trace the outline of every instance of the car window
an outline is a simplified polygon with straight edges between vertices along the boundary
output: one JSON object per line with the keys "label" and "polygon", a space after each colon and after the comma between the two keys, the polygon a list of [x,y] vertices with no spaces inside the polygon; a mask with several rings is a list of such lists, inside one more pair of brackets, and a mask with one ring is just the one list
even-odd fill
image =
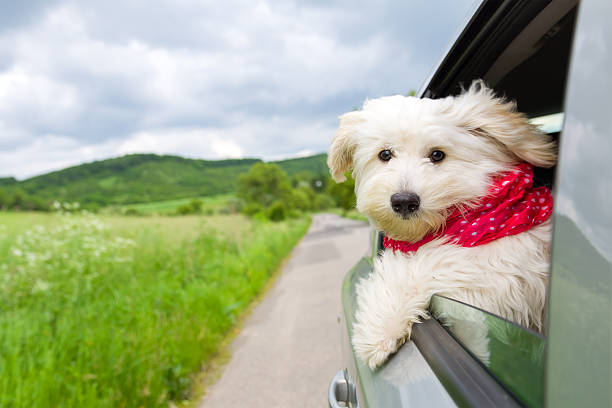
{"label": "car window", "polygon": [[[536,126],[544,133],[551,135],[558,143],[562,137],[561,132],[564,118],[563,109],[564,96],[576,15],[576,4],[571,2],[553,2],[535,17],[499,55],[482,76],[498,95],[503,95],[509,99],[516,101],[518,110],[524,113],[530,118],[530,122]],[[534,186],[548,186],[554,193],[556,168],[534,168]]]}
{"label": "car window", "polygon": [[543,364],[544,338],[538,334],[492,314],[460,302],[444,297],[435,295],[432,299],[430,306],[430,311],[433,317],[440,321],[447,331],[491,373],[499,382],[524,404],[531,407],[538,407],[543,405]]}
{"label": "car window", "polygon": [[497,59],[493,65],[484,75],[485,81],[496,90],[498,94],[503,95],[517,102],[518,110],[533,118],[562,112],[562,108],[565,95],[565,87],[569,66],[569,61],[577,8],[566,9],[560,8],[559,1],[550,5],[558,8],[551,11],[546,9],[528,25]]}

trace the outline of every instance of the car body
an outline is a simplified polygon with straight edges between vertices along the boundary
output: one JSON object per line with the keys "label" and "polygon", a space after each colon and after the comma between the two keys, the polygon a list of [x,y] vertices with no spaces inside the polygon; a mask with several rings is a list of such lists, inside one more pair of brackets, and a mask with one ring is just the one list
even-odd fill
{"label": "car body", "polygon": [[[352,324],[356,307],[355,284],[373,270],[373,259],[382,249],[382,234],[373,230],[371,256],[363,258],[345,277],[342,292],[342,346],[345,365],[331,382],[329,393],[330,406],[389,407],[501,406],[598,407],[612,406],[612,324],[612,212],[608,210],[612,191],[612,178],[607,158],[612,156],[612,26],[609,22],[612,6],[609,0],[490,0],[480,3],[460,34],[417,95],[421,97],[438,98],[456,94],[474,79],[482,78],[499,93],[517,101],[519,110],[526,113],[543,131],[558,137],[560,152],[558,164],[552,171],[538,170],[535,178],[551,186],[555,197],[554,228],[550,279],[547,302],[548,310],[547,327],[544,334],[538,334],[474,307],[434,295],[430,307],[431,319],[414,326],[412,338],[385,364],[374,372],[358,360],[351,346]],[[486,341],[484,353],[468,341],[465,334],[479,330]]]}

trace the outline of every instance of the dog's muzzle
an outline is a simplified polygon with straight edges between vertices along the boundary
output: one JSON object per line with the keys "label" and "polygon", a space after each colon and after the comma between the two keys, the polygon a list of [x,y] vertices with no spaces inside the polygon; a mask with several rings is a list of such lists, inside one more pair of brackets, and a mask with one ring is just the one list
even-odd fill
{"label": "dog's muzzle", "polygon": [[418,195],[414,193],[404,192],[396,193],[391,196],[390,200],[393,211],[405,218],[418,210],[420,205],[420,199]]}

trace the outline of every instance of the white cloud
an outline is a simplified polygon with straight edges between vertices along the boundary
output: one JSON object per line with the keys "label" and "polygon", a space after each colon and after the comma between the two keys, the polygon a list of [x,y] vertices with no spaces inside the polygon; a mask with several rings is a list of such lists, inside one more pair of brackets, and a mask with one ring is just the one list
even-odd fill
{"label": "white cloud", "polygon": [[52,127],[73,120],[80,110],[79,98],[75,89],[68,84],[56,81],[46,76],[29,72],[21,66],[15,66],[8,70],[0,73],[0,120],[27,127],[29,122],[19,123],[25,118],[33,119],[41,125]]}
{"label": "white cloud", "polygon": [[[248,118],[235,125],[215,128],[164,128],[154,129],[138,132],[126,138],[118,147],[115,153],[119,155],[140,152],[163,154],[179,154],[185,157],[215,159],[251,157],[258,157],[268,160],[275,160],[288,157],[302,157],[327,150],[327,146],[333,136],[335,128],[333,124],[318,123],[297,125],[295,121],[284,118],[277,118],[270,121],[264,121],[258,118]],[[276,143],[261,144],[262,135]],[[307,148],[314,145],[315,149]]]}
{"label": "white cloud", "polygon": [[225,158],[238,158],[243,157],[243,150],[234,140],[222,137],[219,131],[203,129],[167,128],[139,132],[129,137],[120,144],[116,152],[118,154],[124,154],[144,152],[162,154],[179,154],[187,157],[198,158],[220,159]]}
{"label": "white cloud", "polygon": [[113,155],[112,140],[98,145],[83,145],[78,141],[65,136],[49,134],[38,137],[27,145],[21,146],[12,151],[0,151],[0,172],[7,174],[15,174],[25,177],[32,176],[46,172],[56,170],[86,162],[106,158]]}
{"label": "white cloud", "polygon": [[212,149],[215,154],[220,158],[241,158],[245,156],[242,149],[235,141],[231,140],[224,140],[218,139],[212,141]]}
{"label": "white cloud", "polygon": [[[293,156],[302,151],[325,152],[336,125],[336,117],[369,97],[392,93],[404,93],[419,86],[431,63],[435,61],[462,16],[449,8],[466,9],[465,4],[449,3],[448,15],[439,15],[436,5],[411,4],[416,13],[435,12],[439,26],[435,29],[407,12],[409,5],[388,4],[316,3],[229,0],[229,3],[161,0],[152,8],[139,1],[92,1],[60,0],[38,5],[43,11],[27,10],[33,17],[0,32],[0,148],[6,161],[0,163],[0,174],[23,177],[87,160],[134,152],[154,152],[206,158],[235,157],[256,157],[267,158]],[[11,5],[16,16],[23,5],[18,2]],[[44,148],[53,153],[44,158]],[[48,135],[62,135],[59,140]]]}

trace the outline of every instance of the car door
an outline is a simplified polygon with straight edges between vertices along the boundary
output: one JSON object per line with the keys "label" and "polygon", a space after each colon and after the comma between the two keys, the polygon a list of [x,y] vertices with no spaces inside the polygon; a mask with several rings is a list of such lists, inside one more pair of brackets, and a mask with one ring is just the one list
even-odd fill
{"label": "car door", "polygon": [[[585,399],[583,390],[589,390],[589,399],[610,406],[610,261],[612,251],[604,239],[612,230],[607,202],[612,193],[608,177],[597,177],[610,172],[603,167],[602,153],[610,150],[609,138],[612,133],[607,97],[612,90],[608,74],[612,34],[605,17],[612,9],[605,1],[584,0],[578,15],[578,1],[520,1],[483,1],[452,46],[419,92],[420,97],[438,98],[458,93],[475,78],[482,78],[499,93],[517,101],[519,110],[526,113],[536,125],[560,141],[559,171],[537,169],[536,180],[553,188],[556,200],[549,324],[548,334],[539,334],[489,313],[447,298],[433,297],[430,307],[432,319],[414,326],[411,339],[380,369],[372,371],[355,358],[350,342],[355,305],[355,284],[372,271],[372,258],[365,258],[346,275],[342,292],[343,316],[343,355],[346,365],[329,388],[331,407],[340,398],[344,406],[379,407],[394,406],[571,406]],[[574,170],[578,162],[589,157],[600,159],[587,166],[594,174]],[[598,85],[596,105],[588,99],[588,82],[595,80]],[[578,186],[588,184],[601,205],[595,205]],[[374,231],[372,257],[382,250],[381,235]],[[594,349],[580,353],[586,332],[596,334],[590,339]],[[598,377],[592,379],[582,353]],[[568,82],[571,49],[576,49]],[[569,89],[568,101],[564,107],[565,89]],[[575,145],[594,138],[596,143]],[[599,224],[588,214],[597,214]],[[583,36],[593,43],[583,44]],[[595,130],[587,137],[590,125]]]}

